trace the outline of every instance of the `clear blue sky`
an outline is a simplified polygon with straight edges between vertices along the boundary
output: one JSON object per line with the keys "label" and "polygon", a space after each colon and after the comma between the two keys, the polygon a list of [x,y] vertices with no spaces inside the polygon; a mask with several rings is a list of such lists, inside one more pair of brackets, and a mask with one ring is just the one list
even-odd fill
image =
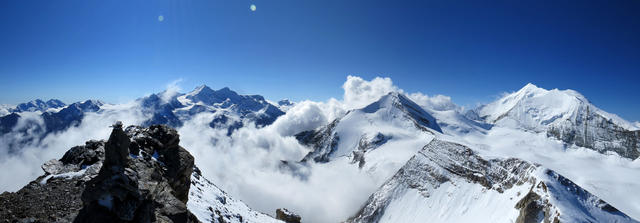
{"label": "clear blue sky", "polygon": [[[212,0],[176,1],[2,0],[0,6],[0,102],[13,104],[37,98],[61,98],[65,103],[92,98],[113,102],[120,102],[163,90],[167,83],[180,78],[184,80],[180,85],[187,91],[202,83],[217,88],[227,86],[242,93],[261,94],[272,100],[284,98],[322,100],[332,97],[342,97],[341,85],[348,75],[357,75],[367,79],[377,76],[387,76],[406,91],[450,95],[457,104],[468,105],[492,100],[502,92],[516,90],[530,82],[545,88],[570,88],[580,91],[599,107],[630,120],[640,120],[640,0],[588,1],[460,1],[284,0]],[[258,8],[254,13],[248,8],[252,3]]]}

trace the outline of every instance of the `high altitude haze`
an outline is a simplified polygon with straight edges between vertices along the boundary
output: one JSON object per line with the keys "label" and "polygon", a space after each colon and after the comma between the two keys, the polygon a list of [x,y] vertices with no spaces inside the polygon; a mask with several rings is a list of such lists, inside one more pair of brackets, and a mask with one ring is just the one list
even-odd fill
{"label": "high altitude haze", "polygon": [[462,1],[286,1],[139,1],[73,1],[0,1],[0,74],[0,104],[16,104],[49,95],[69,103],[86,99],[98,99],[113,103],[128,101],[141,95],[161,91],[168,82],[183,79],[179,86],[188,90],[203,82],[217,89],[227,86],[242,93],[263,95],[273,101],[283,98],[322,100],[341,96],[338,87],[346,75],[358,75],[368,79],[377,76],[388,76],[409,91],[449,95],[457,104],[468,105],[491,101],[505,91],[513,91],[530,82],[547,89],[573,89],[582,93],[596,105],[630,120],[640,120],[640,105],[636,99],[640,68],[640,1],[496,1],[490,2]]}

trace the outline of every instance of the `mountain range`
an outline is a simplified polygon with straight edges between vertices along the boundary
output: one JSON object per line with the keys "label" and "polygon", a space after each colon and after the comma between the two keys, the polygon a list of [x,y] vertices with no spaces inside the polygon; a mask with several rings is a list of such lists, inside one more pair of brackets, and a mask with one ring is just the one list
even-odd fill
{"label": "mountain range", "polygon": [[[640,129],[637,122],[633,123],[599,109],[578,92],[571,90],[547,90],[528,83],[522,89],[504,96],[491,103],[467,110],[456,107],[437,107],[416,103],[410,95],[399,92],[388,92],[366,106],[348,111],[318,128],[305,130],[294,135],[299,144],[309,149],[304,156],[294,160],[281,160],[280,171],[305,179],[318,168],[339,172],[345,168],[357,169],[358,175],[372,179],[374,189],[344,222],[638,222],[640,210],[635,202],[637,195],[628,195],[623,189],[632,190],[640,185],[637,165],[640,154]],[[163,92],[136,99],[133,108],[145,115],[138,125],[125,128],[116,125],[108,140],[89,141],[85,145],[71,148],[61,159],[49,161],[43,165],[44,174],[15,193],[6,192],[0,195],[0,201],[6,208],[0,210],[0,217],[14,220],[69,221],[84,222],[91,216],[104,216],[105,221],[141,221],[204,222],[300,222],[300,216],[279,208],[275,217],[262,213],[223,191],[192,163],[195,157],[180,146],[178,133],[173,129],[187,125],[189,120],[205,116],[210,128],[223,130],[228,137],[248,125],[263,128],[272,124],[297,105],[287,100],[272,103],[257,95],[240,95],[228,88],[216,90],[203,85],[186,94]],[[80,125],[87,114],[99,114],[108,109],[103,102],[92,100],[66,105],[58,100],[36,101],[6,108],[6,115],[0,117],[0,138],[11,154],[20,153],[21,146],[38,141],[47,135]],[[590,180],[586,171],[575,166],[590,163],[603,169]],[[11,134],[30,135],[18,141],[9,141]],[[600,174],[620,170],[625,178]],[[67,200],[45,198],[71,193]],[[42,121],[25,122],[23,117],[39,117]],[[567,157],[547,156],[548,150]],[[300,213],[303,221],[307,212]],[[619,163],[609,164],[611,158]],[[113,155],[110,150],[122,152]]]}

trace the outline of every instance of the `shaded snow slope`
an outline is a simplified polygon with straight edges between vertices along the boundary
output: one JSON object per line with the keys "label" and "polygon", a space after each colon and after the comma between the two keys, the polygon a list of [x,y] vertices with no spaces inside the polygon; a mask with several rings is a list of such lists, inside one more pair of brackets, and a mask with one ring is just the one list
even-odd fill
{"label": "shaded snow slope", "polygon": [[519,159],[485,159],[475,154],[471,149],[459,144],[438,140],[433,140],[413,157],[388,181],[375,192],[359,212],[347,222],[542,222],[636,222],[610,205],[574,184],[569,180],[552,171]]}

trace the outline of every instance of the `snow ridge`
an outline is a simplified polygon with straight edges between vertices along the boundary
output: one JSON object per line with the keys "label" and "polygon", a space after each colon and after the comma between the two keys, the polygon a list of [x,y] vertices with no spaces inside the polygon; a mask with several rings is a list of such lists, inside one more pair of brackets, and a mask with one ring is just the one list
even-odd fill
{"label": "snow ridge", "polygon": [[362,209],[347,222],[467,222],[481,220],[487,222],[612,222],[637,222],[567,179],[552,171],[519,159],[495,159],[487,160],[477,155],[469,148],[460,144],[435,139],[427,145],[412,158],[390,179],[373,194]]}

